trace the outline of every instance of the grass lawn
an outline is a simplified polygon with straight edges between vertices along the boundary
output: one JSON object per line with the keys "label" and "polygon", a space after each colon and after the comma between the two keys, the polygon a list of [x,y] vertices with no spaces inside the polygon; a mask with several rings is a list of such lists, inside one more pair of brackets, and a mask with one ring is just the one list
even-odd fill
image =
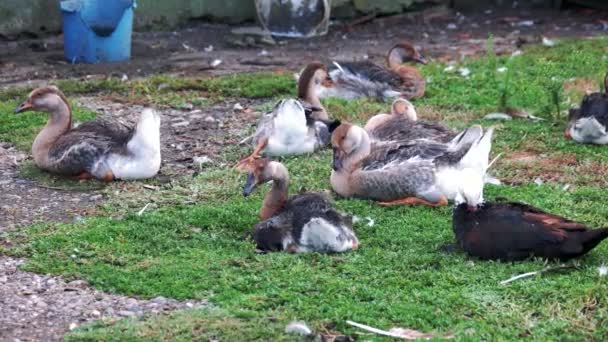
{"label": "grass lawn", "polygon": [[[395,326],[452,335],[458,340],[511,340],[522,338],[537,340],[608,340],[608,278],[599,276],[597,267],[608,262],[608,243],[603,243],[584,258],[571,263],[573,269],[518,281],[505,286],[498,283],[514,275],[544,268],[547,262],[540,260],[512,263],[484,262],[469,258],[461,252],[445,253],[439,247],[452,242],[451,208],[399,207],[383,208],[369,201],[336,199],[335,204],[340,210],[375,221],[371,226],[365,218],[354,225],[362,247],[358,251],[337,255],[256,254],[247,233],[255,223],[265,187],[248,199],[240,194],[245,178],[228,167],[210,169],[193,179],[181,180],[163,190],[155,208],[138,217],[135,213],[149,198],[131,198],[130,208],[118,194],[106,204],[106,210],[120,215],[92,217],[75,224],[48,224],[29,227],[24,245],[8,252],[28,257],[27,270],[81,278],[106,291],[143,297],[208,298],[214,306],[203,310],[191,310],[140,320],[105,320],[68,333],[67,340],[210,340],[293,340],[283,332],[290,320],[305,320],[315,331],[381,341],[378,336],[362,336],[344,322],[351,320],[387,330]],[[594,226],[608,226],[605,188],[608,152],[606,147],[580,145],[563,139],[566,108],[579,101],[582,91],[573,84],[599,85],[608,67],[608,39],[561,41],[555,48],[533,47],[514,57],[492,55],[490,40],[488,56],[456,65],[453,71],[445,71],[446,65],[432,64],[421,70],[430,80],[427,97],[415,103],[423,117],[443,120],[456,129],[475,123],[499,125],[492,154],[505,153],[492,172],[514,186],[487,186],[486,199],[500,196],[522,201]],[[240,75],[210,80],[181,80],[160,76],[114,88],[108,91],[133,100],[160,93],[172,98],[184,91],[193,96],[220,97],[275,97],[295,93],[289,75],[263,76]],[[313,155],[282,159],[291,173],[291,191],[295,193],[301,186],[313,191],[329,190],[330,150]],[[360,123],[388,105],[361,100],[350,103],[336,99],[325,101],[331,115]],[[0,132],[0,140],[13,142],[23,148],[41,122],[29,119],[22,122],[12,117],[5,122],[24,125]],[[481,116],[502,106],[524,108],[545,121],[516,120],[501,122],[480,120]],[[7,111],[16,103],[7,94],[0,110]],[[239,153],[229,152],[233,160],[249,151],[244,146]],[[472,71],[467,78],[459,74],[460,67]],[[545,184],[534,184],[540,178]]]}

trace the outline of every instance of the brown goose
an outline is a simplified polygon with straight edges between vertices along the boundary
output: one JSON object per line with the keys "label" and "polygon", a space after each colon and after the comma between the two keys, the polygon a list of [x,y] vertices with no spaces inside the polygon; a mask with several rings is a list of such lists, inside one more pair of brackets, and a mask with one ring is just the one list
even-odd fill
{"label": "brown goose", "polygon": [[288,189],[289,177],[288,172],[283,164],[265,159],[257,159],[245,164],[241,164],[239,168],[248,172],[248,177],[243,189],[243,195],[248,196],[261,184],[272,181],[272,187],[265,197],[260,214],[262,221],[253,228],[253,236],[259,249],[267,251],[286,251],[295,253],[312,252],[343,252],[358,248],[358,241],[352,229],[352,218],[334,210],[326,197],[322,194],[305,192],[288,198]]}
{"label": "brown goose", "polygon": [[482,126],[473,126],[461,133],[448,144],[443,144],[426,140],[395,141],[385,142],[373,145],[367,132],[363,128],[347,123],[343,123],[333,131],[331,141],[334,153],[333,166],[330,180],[333,189],[341,196],[366,198],[380,201],[380,205],[411,204],[422,204],[430,206],[447,205],[448,200],[455,200],[459,192],[461,178],[474,176],[482,183],[489,164],[489,157],[493,128],[488,129],[484,134]]}
{"label": "brown goose", "polygon": [[15,112],[36,111],[49,113],[50,117],[47,123],[37,136],[32,147],[32,153],[37,166],[50,172],[73,177],[83,180],[93,178],[109,181],[116,179],[136,179],[153,177],[158,172],[161,160],[160,151],[160,115],[149,109],[144,110],[136,126],[131,127],[118,122],[101,119],[86,122],[76,127],[72,127],[71,109],[65,96],[57,87],[49,86],[33,90],[26,100],[17,107]]}
{"label": "brown goose", "polygon": [[425,92],[425,81],[416,67],[403,64],[410,61],[425,64],[426,60],[408,41],[394,45],[387,53],[387,61],[388,69],[370,61],[352,62],[335,62],[330,66],[329,73],[332,83],[330,87],[320,86],[318,90],[320,98],[331,97],[337,97],[347,99],[351,99],[363,97],[370,97],[384,99],[399,97],[410,99],[422,97]]}
{"label": "brown goose", "polygon": [[391,108],[391,114],[378,114],[369,119],[364,127],[373,141],[388,141],[405,140],[426,139],[443,143],[447,143],[453,139],[457,134],[448,128],[436,122],[418,121],[417,114],[415,108],[411,102],[403,98],[398,98],[393,101]]}
{"label": "brown goose", "polygon": [[488,260],[516,261],[532,257],[538,257],[550,259],[558,259],[564,261],[584,255],[608,237],[608,228],[596,229],[589,229],[584,225],[521,203],[511,202],[484,203],[479,205],[472,205],[465,200],[453,210],[453,229],[458,243],[469,255]]}

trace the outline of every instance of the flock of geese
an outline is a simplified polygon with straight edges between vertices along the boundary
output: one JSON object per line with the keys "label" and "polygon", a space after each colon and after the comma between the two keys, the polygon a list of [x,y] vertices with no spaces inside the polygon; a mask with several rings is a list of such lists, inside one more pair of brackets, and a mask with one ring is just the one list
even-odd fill
{"label": "flock of geese", "polygon": [[[411,100],[425,95],[425,80],[415,66],[406,62],[426,63],[426,59],[409,43],[399,43],[387,52],[387,67],[369,61],[355,62],[311,63],[297,76],[298,98],[281,99],[268,113],[263,115],[252,138],[253,152],[234,167],[248,174],[242,195],[248,196],[262,184],[273,182],[260,210],[261,221],[253,229],[253,237],[259,249],[267,251],[310,252],[341,252],[357,249],[359,242],[353,230],[353,217],[334,210],[328,197],[322,193],[303,192],[289,197],[289,172],[283,164],[269,157],[309,154],[331,145],[333,156],[330,185],[340,197],[354,197],[376,201],[380,205],[409,205],[444,206],[453,201],[453,229],[458,243],[468,254],[483,259],[520,260],[532,257],[566,260],[585,254],[608,236],[608,228],[590,229],[583,225],[524,204],[500,200],[495,202],[483,201],[484,184],[489,181],[490,155],[494,129],[474,125],[458,133],[438,123],[419,120]],[[34,111],[49,113],[49,120],[37,136],[31,149],[36,166],[50,172],[83,180],[94,178],[106,181],[148,178],[156,175],[160,166],[160,116],[152,110],[144,110],[134,128],[108,119],[98,119],[73,127],[69,103],[61,91],[52,85],[34,90],[14,112]],[[571,109],[565,136],[583,143],[608,144],[608,93],[586,94],[579,109]],[[373,116],[363,126],[331,119],[320,99],[327,97],[353,98],[368,97],[392,101],[391,111]]]}

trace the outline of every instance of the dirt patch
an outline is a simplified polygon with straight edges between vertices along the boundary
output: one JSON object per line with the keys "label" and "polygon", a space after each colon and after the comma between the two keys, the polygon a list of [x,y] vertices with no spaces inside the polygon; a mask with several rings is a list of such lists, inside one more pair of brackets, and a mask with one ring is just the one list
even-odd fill
{"label": "dirt patch", "polygon": [[[381,61],[387,49],[398,40],[411,40],[421,47],[425,55],[444,61],[460,59],[485,53],[488,34],[493,34],[495,51],[499,54],[507,54],[528,43],[539,43],[543,35],[550,38],[592,36],[606,34],[601,20],[606,19],[606,12],[569,10],[557,13],[553,11],[491,10],[480,11],[473,13],[448,12],[431,20],[426,16],[401,15],[376,19],[364,25],[350,26],[335,22],[326,36],[300,40],[277,40],[270,44],[263,44],[247,37],[235,37],[231,32],[233,27],[222,25],[197,24],[189,29],[172,32],[135,33],[133,37],[132,60],[120,63],[91,65],[81,64],[71,65],[64,61],[62,38],[58,36],[27,40],[0,42],[0,87],[18,84],[35,84],[59,78],[84,77],[94,75],[115,76],[119,78],[125,73],[129,78],[157,73],[170,73],[204,75],[228,74],[237,72],[270,71],[280,69],[297,70],[310,61],[321,59],[360,59],[368,57]],[[211,66],[216,59],[222,63],[215,67]]]}
{"label": "dirt patch", "polygon": [[539,183],[552,182],[560,184],[581,185],[595,185],[606,181],[605,176],[608,169],[608,163],[595,161],[579,161],[575,154],[545,154],[526,150],[510,153],[500,160],[497,167],[499,169],[500,177],[506,184],[515,185],[526,184],[532,181]]}
{"label": "dirt patch", "polygon": [[3,233],[21,226],[26,226],[38,221],[68,221],[85,214],[103,197],[97,192],[62,191],[41,187],[33,181],[21,177],[19,173],[19,164],[29,160],[28,155],[7,144],[0,144],[0,241]]}
{"label": "dirt patch", "polygon": [[0,256],[0,340],[23,341],[60,341],[65,332],[90,321],[115,317],[130,317],[137,318],[147,314],[162,314],[173,310],[206,306],[207,301],[188,301],[180,302],[175,300],[158,297],[151,300],[139,300],[135,298],[104,293],[91,288],[87,283],[81,280],[76,280],[69,282],[61,278],[20,271],[19,267],[24,261]]}

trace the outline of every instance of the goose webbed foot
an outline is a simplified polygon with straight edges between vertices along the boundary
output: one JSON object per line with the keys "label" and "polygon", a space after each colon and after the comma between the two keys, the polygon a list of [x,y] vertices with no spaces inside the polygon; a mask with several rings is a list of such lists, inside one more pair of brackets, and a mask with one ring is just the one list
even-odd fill
{"label": "goose webbed foot", "polygon": [[431,202],[420,198],[414,197],[408,197],[392,201],[382,202],[377,203],[382,206],[405,205],[425,205],[430,207],[434,207],[445,206],[449,203],[446,197],[442,197],[439,201],[435,202]]}
{"label": "goose webbed foot", "polygon": [[250,165],[257,159],[261,158],[261,151],[265,148],[268,143],[268,139],[263,139],[259,141],[251,155],[247,157],[240,160],[234,167],[235,168],[241,170],[245,170]]}
{"label": "goose webbed foot", "polygon": [[85,171],[71,177],[72,179],[77,180],[81,183],[83,183],[93,178],[95,178],[91,174]]}

